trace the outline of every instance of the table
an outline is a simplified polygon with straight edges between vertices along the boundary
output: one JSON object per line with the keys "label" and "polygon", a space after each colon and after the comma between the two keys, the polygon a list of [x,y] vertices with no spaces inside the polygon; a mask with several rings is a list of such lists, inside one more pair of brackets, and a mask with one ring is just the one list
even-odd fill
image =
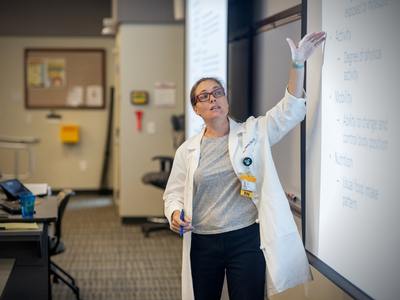
{"label": "table", "polygon": [[20,215],[9,215],[5,218],[0,218],[0,222],[38,222],[39,228],[34,230],[0,230],[0,257],[5,258],[14,259],[15,263],[14,268],[2,295],[2,300],[15,299],[51,299],[51,288],[49,272],[50,259],[48,250],[48,224],[57,220],[57,201],[56,197],[45,197],[38,200],[35,206],[36,213],[32,219],[25,219]]}
{"label": "table", "polygon": [[[30,219],[24,218],[20,214],[14,215],[9,214],[0,208],[1,217],[0,218],[0,223],[11,222],[38,222],[49,223],[57,221],[57,213],[58,205],[57,200],[55,196],[49,196],[42,198],[37,196],[35,203],[35,212],[34,217]],[[6,215],[6,217],[2,216]]]}
{"label": "table", "polygon": [[0,299],[2,298],[2,294],[5,287],[7,283],[9,277],[12,271],[15,261],[15,259],[0,259]]}

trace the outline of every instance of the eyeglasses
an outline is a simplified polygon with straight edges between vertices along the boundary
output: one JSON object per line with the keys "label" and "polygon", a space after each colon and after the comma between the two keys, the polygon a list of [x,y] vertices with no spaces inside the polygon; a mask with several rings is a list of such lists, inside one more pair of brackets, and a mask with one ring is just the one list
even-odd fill
{"label": "eyeglasses", "polygon": [[204,102],[209,101],[210,97],[210,95],[212,95],[216,98],[221,98],[219,97],[225,96],[225,93],[223,88],[221,87],[209,92],[203,92],[196,96],[196,100],[199,102]]}

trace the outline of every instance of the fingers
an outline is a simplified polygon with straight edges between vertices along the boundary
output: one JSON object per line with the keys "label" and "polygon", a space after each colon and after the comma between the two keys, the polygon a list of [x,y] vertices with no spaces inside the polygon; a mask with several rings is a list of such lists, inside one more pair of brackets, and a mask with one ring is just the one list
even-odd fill
{"label": "fingers", "polygon": [[183,227],[184,233],[190,231],[194,230],[193,229],[192,223],[192,219],[190,217],[186,216],[185,217],[185,222],[187,225]]}
{"label": "fingers", "polygon": [[177,228],[175,228],[177,227],[171,224],[170,227],[170,229],[174,232],[179,233],[179,229]]}
{"label": "fingers", "polygon": [[298,44],[298,46],[294,43],[292,39],[286,37],[286,40],[291,50],[292,60],[297,63],[303,63],[312,55],[315,50],[326,38],[326,33],[322,31],[320,32],[315,32],[309,33],[302,38]]}
{"label": "fingers", "polygon": [[313,32],[308,34],[304,36],[302,40],[313,43],[318,40],[322,37],[325,36],[325,32],[321,31],[322,32]]}
{"label": "fingers", "polygon": [[319,32],[315,33],[310,41],[313,43],[315,43],[319,40],[325,36],[325,32]]}
{"label": "fingers", "polygon": [[315,32],[308,35],[304,38],[302,40],[299,44],[299,48],[302,48],[307,49],[307,48],[312,51],[320,45],[326,38],[326,33],[324,32]]}
{"label": "fingers", "polygon": [[187,217],[186,216],[184,221],[182,221],[179,217],[179,215],[174,215],[171,221],[172,225],[176,227],[182,226],[186,226],[190,224],[191,220],[191,219]]}
{"label": "fingers", "polygon": [[326,40],[326,34],[324,31],[323,35],[320,36],[319,39],[314,42],[314,44],[316,47],[320,45],[322,42]]}
{"label": "fingers", "polygon": [[192,225],[190,224],[188,225],[183,227],[183,232],[185,233],[189,231],[192,231],[193,229]]}
{"label": "fingers", "polygon": [[325,37],[322,39],[321,39],[314,44],[316,48],[317,47],[324,41],[325,41]]}
{"label": "fingers", "polygon": [[312,40],[312,38],[315,33],[316,32],[312,32],[307,34],[301,39],[304,41],[309,41],[311,38]]}
{"label": "fingers", "polygon": [[[171,230],[177,233],[180,233],[180,226],[178,226],[175,224],[171,224],[170,227]],[[186,225],[183,225],[183,232],[185,233],[189,231],[192,231],[193,229],[192,225],[190,224]]]}
{"label": "fingers", "polygon": [[[306,35],[302,38],[298,45],[298,47],[296,47],[292,40],[288,39],[287,40],[288,43],[291,48],[292,54],[292,60],[294,61],[305,62],[313,53],[316,49],[326,38],[326,33],[322,31],[320,32],[313,32]],[[295,48],[293,49],[294,46]]]}
{"label": "fingers", "polygon": [[322,43],[326,38],[326,37],[325,33],[321,33],[323,34],[316,35],[314,40],[312,42],[314,45],[316,47]]}
{"label": "fingers", "polygon": [[293,41],[292,39],[288,38],[286,38],[287,43],[288,43],[290,48],[293,54],[293,50],[294,52],[296,48],[296,46]]}
{"label": "fingers", "polygon": [[185,232],[193,230],[193,228],[191,224],[191,218],[186,216],[184,221],[180,220],[179,213],[179,211],[178,210],[176,214],[174,211],[174,214],[172,216],[170,227],[171,230],[177,233],[180,233],[180,229],[181,225],[183,227],[183,231]]}

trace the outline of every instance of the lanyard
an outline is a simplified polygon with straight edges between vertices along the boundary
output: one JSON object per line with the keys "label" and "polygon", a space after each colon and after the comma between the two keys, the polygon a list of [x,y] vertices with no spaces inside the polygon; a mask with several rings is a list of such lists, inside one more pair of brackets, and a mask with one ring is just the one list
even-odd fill
{"label": "lanyard", "polygon": [[242,156],[242,164],[245,166],[246,170],[249,170],[251,165],[252,165],[253,161],[254,147],[256,140],[257,139],[253,138],[243,147]]}

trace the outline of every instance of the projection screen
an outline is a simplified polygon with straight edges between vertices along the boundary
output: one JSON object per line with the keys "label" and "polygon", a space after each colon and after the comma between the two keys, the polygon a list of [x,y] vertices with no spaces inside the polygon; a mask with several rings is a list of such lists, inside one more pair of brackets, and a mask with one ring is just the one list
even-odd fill
{"label": "projection screen", "polygon": [[192,108],[190,100],[190,90],[193,84],[199,79],[203,77],[215,77],[221,80],[225,85],[227,74],[227,23],[228,5],[227,0],[186,0],[186,52],[186,68],[185,85],[186,89],[185,108],[185,134],[187,139],[200,132],[203,126],[203,122],[201,118],[195,114]]}
{"label": "projection screen", "polygon": [[322,30],[327,32],[327,40],[323,50],[310,60],[307,66],[307,86],[308,100],[306,148],[306,247],[308,251],[370,297],[378,299],[396,299],[400,293],[400,237],[399,222],[400,202],[397,198],[398,172],[400,168],[400,119],[398,115],[400,108],[398,85],[400,42],[400,1],[390,0],[343,0],[337,1],[316,0],[307,2],[307,32]]}

